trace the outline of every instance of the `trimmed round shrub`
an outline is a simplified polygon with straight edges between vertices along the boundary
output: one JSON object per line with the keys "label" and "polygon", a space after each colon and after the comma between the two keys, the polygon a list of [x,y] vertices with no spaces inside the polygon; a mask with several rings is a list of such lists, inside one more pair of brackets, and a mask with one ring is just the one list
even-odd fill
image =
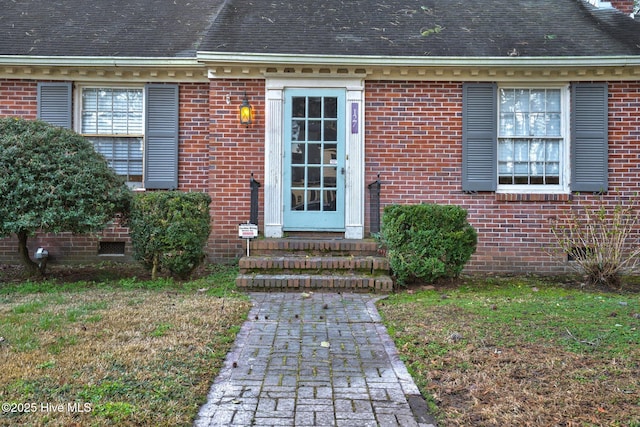
{"label": "trimmed round shrub", "polygon": [[15,233],[18,238],[18,252],[28,273],[33,274],[39,272],[43,275],[45,263],[36,263],[30,259],[27,246],[28,238],[39,233],[73,232],[81,234],[99,231],[118,214],[126,215],[129,208],[131,192],[122,178],[110,169],[104,157],[95,151],[91,142],[75,132],[40,121],[13,117],[2,117],[0,121],[0,237]]}
{"label": "trimmed round shrub", "polygon": [[176,191],[161,191],[137,194],[134,198],[129,220],[129,226],[135,258],[143,263],[152,273],[154,278],[160,270],[167,270],[174,276],[182,278],[189,276],[205,257],[205,247],[210,231],[210,216],[209,212],[210,196],[205,193],[187,193]]}
{"label": "trimmed round shrub", "polygon": [[380,238],[382,243],[386,249],[391,268],[398,284],[403,285],[416,280],[432,283],[440,278],[449,278],[458,276],[475,251],[477,243],[477,233],[467,220],[467,211],[456,205],[421,204],[419,205],[391,205],[384,208]]}

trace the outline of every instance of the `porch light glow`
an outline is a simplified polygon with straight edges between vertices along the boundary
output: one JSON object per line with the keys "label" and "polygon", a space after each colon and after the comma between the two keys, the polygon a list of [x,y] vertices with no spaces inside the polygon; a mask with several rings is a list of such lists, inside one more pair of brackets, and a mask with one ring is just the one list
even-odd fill
{"label": "porch light glow", "polygon": [[252,123],[253,116],[253,112],[252,107],[249,102],[247,98],[246,91],[244,94],[244,98],[240,107],[240,124],[247,126]]}

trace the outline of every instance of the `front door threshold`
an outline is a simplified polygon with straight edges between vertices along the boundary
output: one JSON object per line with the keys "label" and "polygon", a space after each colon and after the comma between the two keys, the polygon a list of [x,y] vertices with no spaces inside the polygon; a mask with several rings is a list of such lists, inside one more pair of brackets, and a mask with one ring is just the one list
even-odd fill
{"label": "front door threshold", "polygon": [[347,226],[344,231],[326,231],[310,230],[306,231],[300,230],[295,230],[289,231],[283,230],[283,226],[278,225],[264,227],[264,236],[267,238],[282,238],[290,235],[304,233],[311,233],[321,235],[339,235],[346,239],[363,239],[365,236],[363,226]]}
{"label": "front door threshold", "polygon": [[285,232],[283,238],[302,239],[321,239],[334,240],[345,239],[345,235],[344,232],[327,232],[305,231],[291,231],[289,232]]}

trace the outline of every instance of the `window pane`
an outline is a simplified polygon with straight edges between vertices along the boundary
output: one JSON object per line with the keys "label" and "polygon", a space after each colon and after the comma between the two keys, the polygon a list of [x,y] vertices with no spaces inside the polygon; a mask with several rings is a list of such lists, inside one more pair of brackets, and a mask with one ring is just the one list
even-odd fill
{"label": "window pane", "polygon": [[129,155],[129,145],[128,141],[116,140],[114,144],[114,158],[117,159],[128,159]]}
{"label": "window pane", "polygon": [[529,136],[529,113],[521,113],[519,112],[515,114],[515,136]]}
{"label": "window pane", "polygon": [[308,117],[311,118],[321,118],[322,108],[322,98],[320,97],[309,97],[308,100]]}
{"label": "window pane", "polygon": [[550,141],[546,143],[546,159],[544,160],[559,162],[560,157],[560,153],[559,146],[560,142],[558,141]]}
{"label": "window pane", "polygon": [[323,210],[326,211],[336,211],[336,202],[337,194],[336,190],[331,190],[329,191],[325,191],[325,198],[323,206]]}
{"label": "window pane", "polygon": [[551,113],[546,115],[546,120],[547,124],[546,129],[546,136],[561,136],[561,117],[560,113]]}
{"label": "window pane", "polygon": [[97,89],[84,89],[82,96],[83,110],[87,110],[96,111],[97,109]]}
{"label": "window pane", "polygon": [[292,190],[291,195],[291,210],[304,210],[304,190]]}
{"label": "window pane", "polygon": [[135,160],[139,160],[140,164],[142,164],[143,154],[143,139],[141,138],[136,138],[131,141],[130,146],[130,159]]}
{"label": "window pane", "polygon": [[95,111],[83,111],[82,116],[81,133],[90,133],[94,134],[97,133],[97,115]]}
{"label": "window pane", "polygon": [[513,140],[501,140],[499,144],[498,157],[500,161],[513,161]]}
{"label": "window pane", "polygon": [[518,140],[516,140],[514,144],[514,157],[516,161],[528,161],[528,141]]}
{"label": "window pane", "polygon": [[309,124],[309,128],[307,140],[310,141],[320,141],[321,139],[321,122],[319,121],[313,120],[315,121],[309,121],[308,126]]}
{"label": "window pane", "polygon": [[309,190],[307,193],[307,203],[306,210],[313,211],[319,211],[321,206],[320,207],[321,202],[320,197],[320,191],[318,190]]}
{"label": "window pane", "polygon": [[[543,176],[544,174],[544,163],[540,162],[534,162],[530,163],[530,175],[533,176]],[[540,184],[544,183],[542,181],[538,183]]]}
{"label": "window pane", "polygon": [[510,185],[514,184],[514,179],[510,176],[500,176],[498,182],[499,184],[503,185]]}
{"label": "window pane", "polygon": [[525,176],[529,174],[529,166],[528,162],[516,162],[515,165],[515,175],[520,176]]}
{"label": "window pane", "polygon": [[546,115],[543,113],[532,113],[530,117],[530,136],[545,136],[547,133],[547,128]]}
{"label": "window pane", "polygon": [[499,131],[500,135],[505,136],[515,136],[515,115],[512,113],[500,113],[500,127]]}
{"label": "window pane", "polygon": [[308,170],[308,180],[307,185],[310,186],[319,186],[321,181],[320,178],[320,167],[308,167],[307,172]]}
{"label": "window pane", "polygon": [[305,117],[306,115],[306,98],[304,97],[293,97],[292,100],[292,116],[295,117]]}
{"label": "window pane", "polygon": [[106,89],[98,91],[98,111],[112,111],[113,103],[113,97],[111,89]]}
{"label": "window pane", "polygon": [[325,102],[324,115],[325,118],[337,118],[337,98],[335,97],[327,97],[323,99],[326,101]]}
{"label": "window pane", "polygon": [[308,147],[308,163],[311,164],[321,164],[321,144],[309,144]]}
{"label": "window pane", "polygon": [[124,112],[126,113],[129,109],[128,92],[122,91],[115,91],[113,98],[113,111]]}
{"label": "window pane", "polygon": [[128,118],[126,112],[115,112],[112,117],[112,129],[113,129],[111,133],[116,134],[128,134]]}
{"label": "window pane", "polygon": [[515,91],[512,89],[500,89],[500,111],[504,113],[511,112],[515,112]]}
{"label": "window pane", "polygon": [[560,90],[556,89],[552,89],[547,91],[546,106],[546,112],[561,112],[561,95]]}
{"label": "window pane", "polygon": [[328,120],[324,122],[324,140],[327,141],[337,141],[337,121],[335,120]]}
{"label": "window pane", "polygon": [[293,145],[292,143],[292,163],[295,164],[304,164],[305,160],[305,144],[294,143]]}
{"label": "window pane", "polygon": [[329,164],[333,165],[337,164],[337,144],[325,144],[324,147],[323,164]]}
{"label": "window pane", "polygon": [[530,98],[530,111],[535,112],[544,112],[546,107],[546,90],[542,89],[543,90],[531,90],[529,100]]}
{"label": "window pane", "polygon": [[326,187],[330,187],[335,188],[336,186],[337,168],[335,167],[326,167],[324,168],[323,169],[323,186]]}
{"label": "window pane", "polygon": [[98,115],[98,123],[97,134],[112,134],[112,114],[109,110],[109,112],[100,112]]}
{"label": "window pane", "polygon": [[293,167],[291,168],[292,172],[291,183],[292,187],[304,187],[305,185],[305,168],[303,167]]}
{"label": "window pane", "polygon": [[499,175],[506,175],[511,176],[513,173],[513,162],[499,162]]}
{"label": "window pane", "polygon": [[545,147],[544,143],[540,140],[533,140],[530,144],[530,150],[529,161],[545,161]]}
{"label": "window pane", "polygon": [[291,136],[292,141],[303,141],[306,139],[305,136],[305,121],[303,120],[293,120],[292,123],[292,138]]}
{"label": "window pane", "polygon": [[529,90],[515,90],[515,111],[522,112],[530,112],[529,105],[529,99],[530,95]]}

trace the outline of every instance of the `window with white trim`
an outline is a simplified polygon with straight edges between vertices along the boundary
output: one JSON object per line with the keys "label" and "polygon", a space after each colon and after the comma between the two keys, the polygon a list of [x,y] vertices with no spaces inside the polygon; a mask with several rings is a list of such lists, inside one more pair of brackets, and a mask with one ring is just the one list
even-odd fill
{"label": "window with white trim", "polygon": [[97,87],[81,87],[80,132],[92,142],[96,150],[104,156],[113,170],[118,174],[123,176],[132,188],[142,186],[143,178],[144,138],[144,104],[142,88]]}
{"label": "window with white trim", "polygon": [[498,191],[565,191],[567,187],[568,163],[568,139],[567,135],[568,123],[568,91],[566,87],[499,87],[498,92],[498,147],[497,151]]}

